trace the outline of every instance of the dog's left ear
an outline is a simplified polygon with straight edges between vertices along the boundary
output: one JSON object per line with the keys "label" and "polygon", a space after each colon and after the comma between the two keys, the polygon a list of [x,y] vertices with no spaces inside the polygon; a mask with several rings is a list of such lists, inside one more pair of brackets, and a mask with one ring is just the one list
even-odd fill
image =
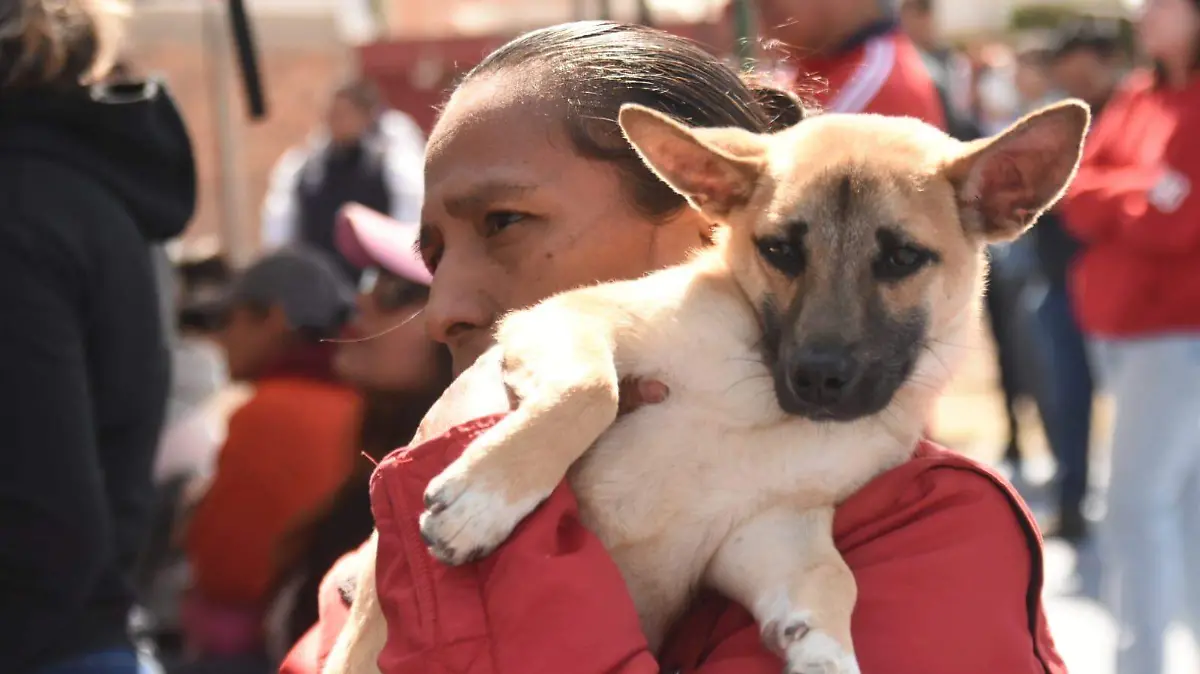
{"label": "dog's left ear", "polygon": [[691,128],[661,113],[639,105],[627,104],[620,109],[619,122],[624,135],[651,170],[697,208],[715,220],[723,222],[730,212],[748,202],[766,163],[766,146],[757,134],[738,128]]}
{"label": "dog's left ear", "polygon": [[964,225],[970,232],[990,241],[1013,240],[1035,223],[1039,216],[1055,204],[1070,184],[1079,163],[1083,143],[1090,121],[1090,111],[1083,101],[1070,100],[1049,106],[1028,115],[997,136],[968,144],[966,152],[946,165],[945,174],[955,188]]}

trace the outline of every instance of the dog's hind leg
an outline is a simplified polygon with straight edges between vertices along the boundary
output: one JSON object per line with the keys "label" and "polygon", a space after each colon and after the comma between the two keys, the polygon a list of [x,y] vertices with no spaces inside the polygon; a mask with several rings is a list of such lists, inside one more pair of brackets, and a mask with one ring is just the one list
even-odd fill
{"label": "dog's hind leg", "polygon": [[377,596],[375,580],[375,561],[377,545],[377,533],[373,533],[368,542],[358,554],[364,561],[355,587],[349,615],[322,670],[322,674],[379,674],[378,658],[386,643],[387,627]]}
{"label": "dog's hind leg", "polygon": [[446,563],[460,564],[488,553],[508,537],[517,524],[548,496],[566,475],[569,468],[615,420],[618,409],[618,375],[616,365],[612,308],[606,316],[589,315],[577,300],[573,305],[537,308],[511,316],[498,331],[498,346],[503,352],[504,383],[518,402],[516,409],[473,442],[460,458],[430,483],[425,494],[427,509],[421,518],[421,531],[433,554]]}
{"label": "dog's hind leg", "polygon": [[850,622],[857,592],[852,574],[834,546],[832,535],[833,509],[801,511],[782,507],[759,514],[736,528],[721,545],[708,568],[705,580],[712,587],[750,610],[759,625],[767,646],[782,654],[787,664],[786,674],[860,674],[851,641]]}

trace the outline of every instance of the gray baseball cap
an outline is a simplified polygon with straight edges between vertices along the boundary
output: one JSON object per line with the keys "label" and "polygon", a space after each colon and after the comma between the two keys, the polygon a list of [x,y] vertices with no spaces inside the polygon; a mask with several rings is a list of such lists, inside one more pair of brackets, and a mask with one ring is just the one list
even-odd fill
{"label": "gray baseball cap", "polygon": [[355,292],[351,283],[328,256],[314,248],[293,244],[271,253],[249,267],[233,282],[225,301],[226,308],[251,303],[262,306],[281,306],[288,321],[294,328],[313,331],[322,336],[330,336],[339,331],[352,316],[355,305]]}

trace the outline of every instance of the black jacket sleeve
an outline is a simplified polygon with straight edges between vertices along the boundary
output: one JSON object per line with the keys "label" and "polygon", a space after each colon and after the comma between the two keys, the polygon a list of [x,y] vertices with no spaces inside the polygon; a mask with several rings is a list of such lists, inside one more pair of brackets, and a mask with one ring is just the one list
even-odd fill
{"label": "black jacket sleeve", "polygon": [[0,389],[4,393],[0,413],[0,632],[0,672],[20,672],[34,655],[46,651],[69,623],[77,622],[111,552],[112,537],[96,440],[87,356],[85,296],[87,272],[51,228],[35,223],[14,221],[10,215],[0,215]]}

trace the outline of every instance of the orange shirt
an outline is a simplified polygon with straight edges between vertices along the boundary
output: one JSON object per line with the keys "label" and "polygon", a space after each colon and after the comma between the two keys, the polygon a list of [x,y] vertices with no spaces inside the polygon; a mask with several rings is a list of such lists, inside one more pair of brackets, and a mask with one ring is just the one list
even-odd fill
{"label": "orange shirt", "polygon": [[303,519],[315,515],[349,477],[354,461],[353,447],[360,413],[359,395],[342,385],[301,378],[274,378],[258,382],[253,397],[230,417],[227,439],[220,453],[213,482],[201,501],[188,528],[185,547],[192,569],[195,589],[208,601],[245,606],[259,606],[268,599],[280,567],[280,545]]}

